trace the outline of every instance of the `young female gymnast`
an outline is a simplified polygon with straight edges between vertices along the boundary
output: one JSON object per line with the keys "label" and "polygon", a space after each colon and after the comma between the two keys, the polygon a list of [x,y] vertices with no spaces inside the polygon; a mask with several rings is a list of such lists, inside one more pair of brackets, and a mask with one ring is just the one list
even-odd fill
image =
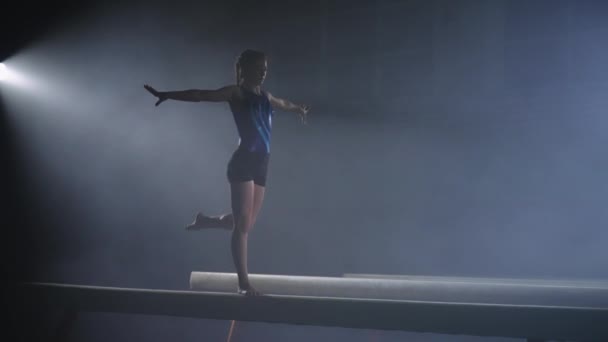
{"label": "young female gymnast", "polygon": [[262,294],[249,283],[247,265],[247,243],[248,235],[255,223],[263,201],[270,154],[271,122],[274,109],[298,113],[302,123],[306,123],[309,107],[305,105],[297,105],[287,100],[278,98],[260,88],[267,74],[267,57],[262,51],[246,50],[239,56],[235,65],[236,77],[236,85],[230,85],[214,90],[189,90],[160,92],[148,85],[143,86],[158,99],[156,106],[169,99],[173,100],[197,102],[203,101],[218,102],[228,102],[236,124],[240,140],[238,147],[233,154],[228,164],[227,175],[231,190],[231,202],[232,212],[218,216],[208,216],[199,211],[192,223],[185,228],[189,230],[197,230],[209,228],[220,228],[232,230],[231,248],[233,259],[238,275],[238,293],[250,296],[256,296]]}

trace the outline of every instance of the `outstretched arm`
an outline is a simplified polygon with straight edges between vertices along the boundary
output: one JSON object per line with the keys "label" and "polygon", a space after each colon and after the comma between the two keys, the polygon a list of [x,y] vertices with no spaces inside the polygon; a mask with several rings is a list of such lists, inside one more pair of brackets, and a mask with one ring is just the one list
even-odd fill
{"label": "outstretched arm", "polygon": [[214,90],[202,90],[194,89],[179,91],[173,91],[159,92],[147,84],[143,87],[155,96],[159,98],[155,105],[157,106],[161,103],[169,99],[181,101],[198,102],[202,101],[215,102],[229,101],[232,97],[236,86],[227,86]]}
{"label": "outstretched arm", "polygon": [[309,106],[305,105],[298,105],[293,103],[288,100],[275,97],[271,94],[267,92],[270,103],[273,107],[284,111],[296,113],[300,115],[300,119],[302,123],[306,123],[307,114],[310,108]]}

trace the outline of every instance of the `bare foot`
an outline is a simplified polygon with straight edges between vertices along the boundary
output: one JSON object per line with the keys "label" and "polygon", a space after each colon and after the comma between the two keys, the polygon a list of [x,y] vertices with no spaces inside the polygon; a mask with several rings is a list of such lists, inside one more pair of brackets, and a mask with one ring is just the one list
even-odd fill
{"label": "bare foot", "polygon": [[262,296],[263,294],[250,285],[243,286],[239,285],[238,292],[238,293],[249,297],[253,297]]}
{"label": "bare foot", "polygon": [[197,230],[214,227],[215,220],[213,220],[213,218],[207,216],[199,212],[196,216],[195,220],[190,224],[186,226],[186,230]]}

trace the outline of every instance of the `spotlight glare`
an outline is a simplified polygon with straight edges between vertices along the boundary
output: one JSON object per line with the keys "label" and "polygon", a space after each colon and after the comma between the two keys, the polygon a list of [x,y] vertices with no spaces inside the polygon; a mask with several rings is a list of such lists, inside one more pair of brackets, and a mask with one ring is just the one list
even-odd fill
{"label": "spotlight glare", "polygon": [[28,79],[25,75],[21,74],[18,70],[15,70],[4,63],[0,63],[0,83],[12,86],[16,86],[20,88],[32,88],[33,84],[30,79]]}

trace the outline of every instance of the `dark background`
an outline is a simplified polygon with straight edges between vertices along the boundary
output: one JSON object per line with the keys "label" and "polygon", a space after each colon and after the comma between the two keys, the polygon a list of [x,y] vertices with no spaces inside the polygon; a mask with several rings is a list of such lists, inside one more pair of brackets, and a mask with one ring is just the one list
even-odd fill
{"label": "dark background", "polygon": [[[259,49],[269,54],[269,74],[265,87],[275,95],[313,106],[308,126],[299,125],[296,115],[277,112],[273,122],[273,142],[266,201],[250,239],[250,273],[334,276],[353,273],[567,279],[606,279],[608,275],[606,212],[608,160],[606,156],[608,87],[608,5],[603,1],[507,1],[225,1],[175,2],[135,1],[101,3],[63,2],[49,9],[30,5],[26,9],[4,10],[0,61],[29,81],[26,86],[0,83],[3,186],[4,267],[11,279],[143,288],[187,289],[190,271],[233,272],[227,231],[186,232],[183,228],[199,209],[214,215],[230,209],[225,166],[238,140],[228,107],[221,104],[167,102],[158,107],[142,86],[146,82],[161,90],[210,89],[234,83],[233,62],[245,48]],[[81,316],[73,333],[74,340],[224,340],[229,322],[136,316],[90,314]],[[246,323],[240,340],[382,340],[467,341],[496,339],[397,332],[374,333],[362,330]]]}

